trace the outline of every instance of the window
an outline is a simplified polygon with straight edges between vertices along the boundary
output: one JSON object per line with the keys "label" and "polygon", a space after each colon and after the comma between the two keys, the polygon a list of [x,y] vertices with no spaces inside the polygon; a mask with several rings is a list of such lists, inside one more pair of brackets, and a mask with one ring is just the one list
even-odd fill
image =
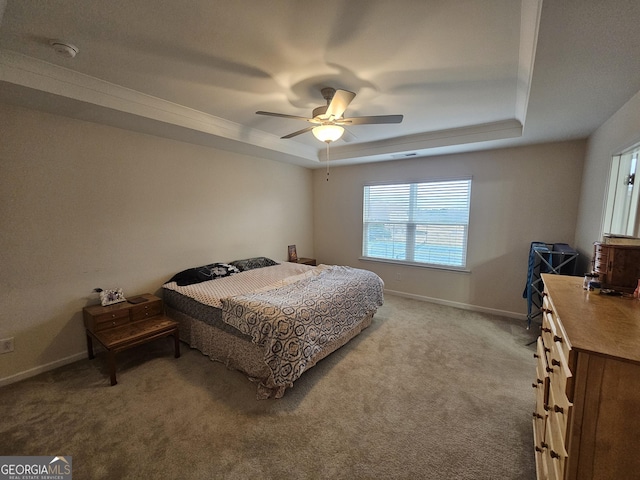
{"label": "window", "polygon": [[363,218],[363,256],[367,258],[461,269],[466,267],[467,246],[470,200],[471,179],[454,180],[382,185],[368,185],[364,187]]}
{"label": "window", "polygon": [[608,234],[636,236],[640,233],[638,221],[638,213],[640,202],[640,189],[636,188],[636,178],[640,153],[640,146],[636,145],[629,151],[614,156],[612,160],[603,229],[603,233]]}

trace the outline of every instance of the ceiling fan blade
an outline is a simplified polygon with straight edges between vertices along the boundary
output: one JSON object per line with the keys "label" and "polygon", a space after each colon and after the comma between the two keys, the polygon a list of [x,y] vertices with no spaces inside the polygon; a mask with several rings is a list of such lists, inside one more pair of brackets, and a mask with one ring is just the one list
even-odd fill
{"label": "ceiling fan blade", "polygon": [[294,119],[308,121],[311,120],[305,117],[291,115],[278,113],[261,111],[257,111],[256,114],[270,116],[271,116]]}
{"label": "ceiling fan blade", "polygon": [[315,129],[315,126],[311,126],[295,132],[294,132],[285,136],[281,137],[281,139],[288,139],[313,130],[314,127]]}
{"label": "ceiling fan blade", "polygon": [[328,118],[340,118],[350,103],[355,98],[356,94],[352,92],[344,90],[336,90],[334,95],[326,111],[325,116]]}
{"label": "ceiling fan blade", "polygon": [[401,123],[403,119],[403,115],[383,115],[379,116],[372,116],[356,117],[341,119],[335,123],[339,125],[345,124],[348,125],[376,124],[392,124]]}

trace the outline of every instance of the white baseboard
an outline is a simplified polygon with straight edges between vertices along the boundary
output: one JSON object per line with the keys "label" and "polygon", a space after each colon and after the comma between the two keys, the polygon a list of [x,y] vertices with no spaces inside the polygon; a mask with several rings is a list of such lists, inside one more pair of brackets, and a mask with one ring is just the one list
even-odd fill
{"label": "white baseboard", "polygon": [[485,307],[446,300],[430,297],[386,289],[383,292],[390,294],[399,296],[443,305],[466,310],[492,314],[509,318],[525,321],[527,320],[527,315],[519,313]]}
{"label": "white baseboard", "polygon": [[38,366],[22,372],[4,378],[0,378],[0,387],[1,387],[26,379],[47,371],[69,364],[87,357],[87,352],[85,351],[51,362],[47,364]]}

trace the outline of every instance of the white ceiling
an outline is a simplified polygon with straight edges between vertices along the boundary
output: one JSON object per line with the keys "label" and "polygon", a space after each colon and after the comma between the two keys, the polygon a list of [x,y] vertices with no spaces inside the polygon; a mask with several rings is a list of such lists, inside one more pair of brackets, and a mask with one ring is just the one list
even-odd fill
{"label": "white ceiling", "polygon": [[[233,0],[184,0],[180,1],[132,0],[0,0],[0,77],[0,100],[82,119],[315,168],[323,166],[327,148],[309,133],[283,141],[280,137],[309,125],[300,121],[254,115],[257,109],[309,117],[313,108],[325,104],[319,89],[326,86],[350,90],[358,94],[345,113],[349,116],[404,114],[400,125],[362,125],[349,127],[350,136],[331,145],[331,163],[349,164],[587,137],[640,89],[640,2],[633,0],[523,0]],[[73,59],[57,55],[48,43],[55,38],[78,46],[79,54]]]}

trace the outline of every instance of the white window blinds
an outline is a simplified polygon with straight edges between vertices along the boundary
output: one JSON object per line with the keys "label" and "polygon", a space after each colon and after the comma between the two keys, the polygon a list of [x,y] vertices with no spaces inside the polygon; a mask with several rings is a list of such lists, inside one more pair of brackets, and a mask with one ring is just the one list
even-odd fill
{"label": "white window blinds", "polygon": [[364,187],[363,222],[363,256],[374,259],[381,259],[407,263],[415,263],[458,268],[464,268],[466,264],[471,184],[471,179],[454,180],[386,185],[368,185]]}

